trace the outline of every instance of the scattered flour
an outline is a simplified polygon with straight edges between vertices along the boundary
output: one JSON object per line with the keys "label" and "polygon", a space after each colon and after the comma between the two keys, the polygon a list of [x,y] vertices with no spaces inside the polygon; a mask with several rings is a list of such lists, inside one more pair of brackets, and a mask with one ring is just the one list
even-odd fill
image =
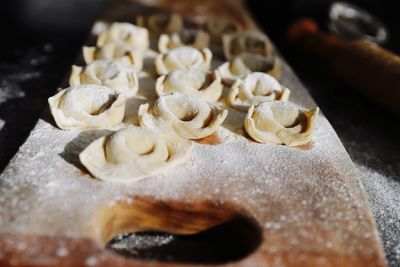
{"label": "scattered flour", "polygon": [[[218,132],[224,142],[217,145],[194,144],[193,153],[187,162],[165,173],[131,184],[108,183],[97,180],[81,171],[78,154],[92,141],[104,135],[104,131],[93,130],[79,131],[64,131],[54,127],[47,112],[38,123],[28,139],[0,177],[0,230],[10,233],[30,233],[76,237],[90,237],[88,223],[100,207],[123,199],[131,200],[131,196],[152,196],[158,199],[184,199],[189,202],[210,199],[223,203],[228,202],[240,207],[257,220],[264,230],[276,233],[286,247],[279,247],[278,243],[265,243],[263,249],[270,251],[289,249],[297,250],[302,243],[302,248],[317,252],[322,248],[337,253],[353,253],[367,256],[377,251],[374,245],[362,245],[377,240],[377,233],[370,226],[372,218],[355,168],[330,124],[322,114],[317,119],[313,144],[308,149],[303,149],[271,144],[260,144],[252,141],[232,130],[241,128],[244,116],[239,112],[229,112],[227,122]],[[283,67],[284,85],[292,89],[292,101],[308,108],[316,106],[289,68]],[[309,227],[330,231],[329,237],[310,234]],[[96,258],[88,258],[86,265],[96,265]]]}
{"label": "scattered flour", "polygon": [[87,258],[85,262],[85,266],[96,266],[98,262],[98,259],[95,257],[93,256],[91,256]]}
{"label": "scattered flour", "polygon": [[59,257],[66,257],[69,253],[68,249],[64,247],[59,247],[56,252],[56,255]]}
{"label": "scattered flour", "polygon": [[383,175],[372,169],[358,164],[358,169],[360,170],[361,178],[368,195],[370,206],[376,220],[378,229],[386,251],[390,266],[396,267],[400,266],[400,193],[400,184],[391,177]]}
{"label": "scattered flour", "polygon": [[[0,232],[20,234],[39,234],[74,237],[92,237],[88,224],[96,214],[99,208],[120,200],[132,201],[132,196],[152,196],[157,199],[172,199],[192,202],[211,199],[221,203],[232,203],[252,217],[262,226],[265,234],[271,234],[275,239],[266,239],[259,249],[272,253],[289,250],[317,252],[323,250],[333,254],[358,255],[368,258],[378,252],[378,257],[382,257],[377,243],[378,233],[371,227],[372,217],[367,204],[361,182],[354,166],[335,132],[322,113],[318,116],[312,145],[308,148],[295,148],[271,144],[259,144],[238,133],[243,123],[243,113],[230,111],[225,124],[218,130],[223,142],[217,145],[194,144],[193,152],[189,161],[165,173],[132,184],[107,183],[95,179],[84,172],[78,158],[79,153],[94,140],[104,135],[104,131],[95,130],[77,131],[63,131],[53,126],[47,111],[39,121],[27,140],[0,177]],[[282,84],[292,90],[291,101],[307,108],[313,108],[316,104],[287,65],[283,63]],[[100,260],[92,254],[85,261],[86,266],[96,266]],[[308,229],[315,229],[327,234],[317,235]],[[58,251],[63,256],[66,251]],[[281,260],[278,252],[276,260]],[[397,249],[399,244],[393,244]]]}
{"label": "scattered flour", "polygon": [[25,94],[18,85],[17,83],[7,80],[0,80],[0,104],[4,103],[10,99],[17,98],[21,98],[25,96]]}

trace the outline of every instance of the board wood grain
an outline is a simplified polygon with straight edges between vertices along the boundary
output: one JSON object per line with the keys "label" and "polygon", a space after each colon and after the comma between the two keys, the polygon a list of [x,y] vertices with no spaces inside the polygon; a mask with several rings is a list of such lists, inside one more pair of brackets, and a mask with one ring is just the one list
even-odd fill
{"label": "board wood grain", "polygon": [[[384,254],[358,173],[336,134],[322,113],[318,118],[314,139],[310,145],[297,148],[274,145],[262,145],[251,141],[244,136],[230,141],[218,135],[196,141],[191,162],[171,173],[150,178],[135,184],[111,184],[97,180],[90,176],[78,160],[78,154],[93,140],[108,133],[107,131],[63,131],[56,128],[47,109],[26,141],[0,177],[0,266],[175,266],[175,262],[164,262],[126,258],[105,249],[105,244],[117,234],[142,230],[157,230],[185,235],[199,233],[228,221],[237,216],[246,217],[259,228],[261,243],[246,257],[220,265],[234,266],[386,266]],[[174,12],[180,14],[191,24],[204,23],[210,15],[235,20],[245,30],[259,30],[240,1],[190,1],[178,0],[138,1],[120,0],[108,1],[100,18],[106,22],[125,21],[134,22],[137,15],[158,12]],[[292,101],[308,108],[317,105],[287,64],[282,61],[281,82],[292,91]],[[233,131],[228,118],[223,131]],[[196,263],[180,263],[181,266],[192,266]]]}

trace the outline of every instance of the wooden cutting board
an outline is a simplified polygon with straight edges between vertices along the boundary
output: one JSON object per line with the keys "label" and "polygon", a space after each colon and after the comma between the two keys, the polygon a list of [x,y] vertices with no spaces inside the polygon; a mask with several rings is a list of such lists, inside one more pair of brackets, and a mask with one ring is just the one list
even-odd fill
{"label": "wooden cutting board", "polygon": [[[319,114],[313,140],[309,145],[296,148],[271,144],[259,144],[248,139],[240,126],[234,123],[234,116],[241,116],[237,111],[229,110],[230,115],[216,136],[195,143],[190,160],[172,171],[130,184],[118,184],[99,181],[90,176],[79,162],[78,155],[90,142],[108,132],[99,130],[65,131],[56,128],[47,109],[26,141],[0,177],[0,266],[172,266],[179,262],[183,266],[199,265],[259,266],[386,266],[384,254],[358,173],[335,132],[323,114]],[[146,1],[110,0],[105,6],[101,20],[135,22],[135,15],[160,11],[174,11],[193,23],[205,22],[210,15],[233,19],[245,29],[258,30],[240,1],[186,1],[182,0]],[[143,260],[134,255],[125,257],[105,248],[107,242],[120,234],[148,230],[175,234],[183,240],[193,237],[191,243],[211,240],[215,247],[204,254],[188,246],[178,246],[179,251],[167,252],[183,255],[183,260],[176,260],[173,256],[157,260]],[[287,64],[283,60],[281,83],[292,90],[291,101],[308,108],[316,106],[314,101]],[[142,84],[151,84],[141,89],[144,95],[153,93],[152,78],[142,77]],[[223,63],[217,51],[214,55],[214,66]],[[194,254],[203,256],[195,260],[187,255]],[[207,261],[208,253],[213,253],[213,260]]]}

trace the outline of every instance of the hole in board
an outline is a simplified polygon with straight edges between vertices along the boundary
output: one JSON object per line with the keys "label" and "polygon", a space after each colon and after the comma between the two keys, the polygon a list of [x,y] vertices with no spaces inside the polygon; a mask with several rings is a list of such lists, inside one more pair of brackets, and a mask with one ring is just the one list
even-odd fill
{"label": "hole in board", "polygon": [[106,248],[126,257],[138,259],[178,263],[205,264],[219,264],[237,261],[246,257],[256,250],[262,240],[261,228],[251,219],[239,213],[228,205],[215,204],[209,201],[202,201],[191,203],[187,203],[175,201],[164,201],[156,200],[150,197],[136,197],[130,203],[122,202],[102,208],[93,221],[93,232],[97,240],[105,244]]}

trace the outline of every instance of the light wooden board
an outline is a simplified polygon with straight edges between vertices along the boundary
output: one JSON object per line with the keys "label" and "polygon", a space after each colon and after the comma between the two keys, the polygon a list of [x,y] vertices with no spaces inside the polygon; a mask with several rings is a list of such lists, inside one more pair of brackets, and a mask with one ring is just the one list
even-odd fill
{"label": "light wooden board", "polygon": [[[0,177],[0,266],[138,266],[171,266],[173,263],[147,262],[124,258],[104,249],[104,244],[117,233],[146,229],[152,229],[185,234],[194,233],[216,225],[238,214],[251,218],[259,227],[262,240],[260,245],[244,259],[227,264],[234,266],[385,266],[384,255],[363,188],[356,170],[335,132],[322,113],[318,118],[312,143],[306,147],[294,148],[271,144],[257,144],[239,133],[243,130],[235,121],[241,115],[230,109],[230,116],[218,133],[218,142],[195,143],[192,155],[188,162],[169,172],[132,184],[116,184],[99,181],[90,176],[79,163],[78,155],[89,143],[108,132],[95,130],[79,131],[63,131],[55,127],[47,109],[26,141]],[[242,24],[245,29],[257,28],[239,2],[223,1],[177,1],[149,1],[157,4],[157,8],[181,13],[186,19],[205,21],[209,14],[232,18]],[[145,12],[154,12],[154,6],[125,0],[109,1],[101,18],[110,21],[134,21],[135,15]],[[292,90],[291,101],[308,108],[317,105],[287,64],[283,62],[281,83]],[[177,225],[168,224],[171,214],[178,214],[181,219]],[[168,207],[168,212],[155,212],[154,206]],[[133,102],[133,107],[142,101]],[[219,62],[216,53],[215,64]]]}

